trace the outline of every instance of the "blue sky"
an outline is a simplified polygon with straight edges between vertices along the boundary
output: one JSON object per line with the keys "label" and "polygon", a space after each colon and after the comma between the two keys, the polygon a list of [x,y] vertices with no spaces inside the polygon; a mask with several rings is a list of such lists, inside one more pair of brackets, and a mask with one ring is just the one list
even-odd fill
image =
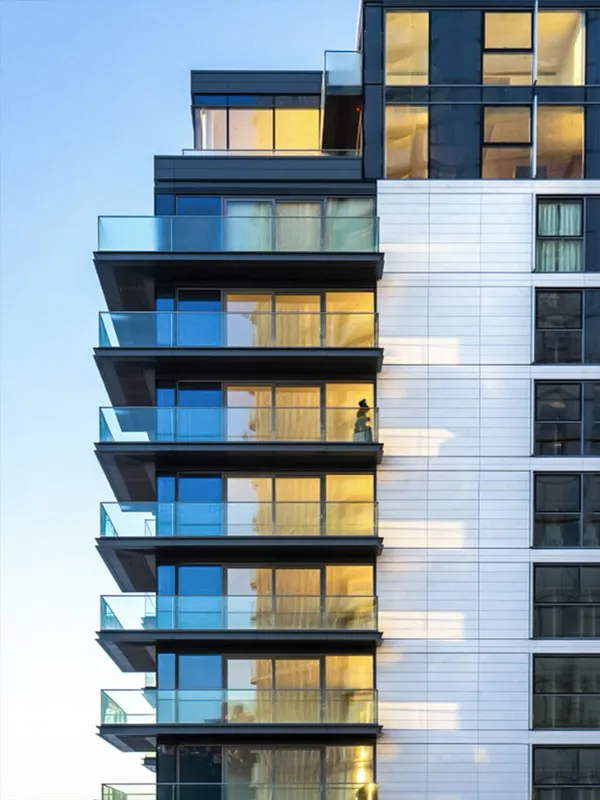
{"label": "blue sky", "polygon": [[139,766],[139,755],[122,755],[96,737],[101,689],[140,685],[140,677],[121,674],[93,639],[99,616],[99,594],[115,592],[115,585],[94,549],[99,502],[112,497],[93,454],[98,406],[107,401],[91,357],[97,336],[97,312],[104,307],[91,260],[98,214],[152,214],[152,154],[176,154],[193,143],[189,107],[190,69],[320,69],[324,49],[353,49],[358,0],[0,0],[0,185],[1,507],[1,736],[3,760],[0,771],[2,800],[89,800],[99,796],[101,782],[151,782],[153,775]]}

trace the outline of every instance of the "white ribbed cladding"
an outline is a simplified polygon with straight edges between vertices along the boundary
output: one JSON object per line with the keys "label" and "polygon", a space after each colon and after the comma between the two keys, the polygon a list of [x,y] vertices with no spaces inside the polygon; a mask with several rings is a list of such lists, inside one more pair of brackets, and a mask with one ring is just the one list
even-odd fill
{"label": "white ribbed cladding", "polygon": [[378,562],[378,591],[384,643],[378,652],[377,675],[383,735],[378,745],[377,777],[382,800],[529,800],[531,794],[530,749],[536,743],[600,745],[600,732],[531,732],[531,653],[600,653],[600,641],[531,641],[531,563],[600,562],[600,552],[568,550],[531,551],[532,473],[538,469],[600,471],[600,458],[531,459],[532,385],[534,378],[600,379],[600,366],[531,366],[534,287],[600,287],[600,274],[541,275],[533,273],[535,196],[600,195],[600,181],[380,181],[378,188],[378,210],[385,263],[378,294],[381,345],[385,348],[384,368],[377,381],[384,460],[378,471],[380,528],[386,547]]}

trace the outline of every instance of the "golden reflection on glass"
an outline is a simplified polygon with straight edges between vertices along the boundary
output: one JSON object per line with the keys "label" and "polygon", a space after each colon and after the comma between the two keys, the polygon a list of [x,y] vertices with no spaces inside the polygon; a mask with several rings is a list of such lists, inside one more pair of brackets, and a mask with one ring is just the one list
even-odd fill
{"label": "golden reflection on glass", "polygon": [[497,85],[532,85],[532,71],[533,57],[531,53],[509,53],[484,53],[483,62],[483,83]]}
{"label": "golden reflection on glass", "polygon": [[[274,784],[278,787],[276,796],[277,800],[298,800],[298,787],[303,787],[301,800],[319,800],[321,795],[319,786],[321,782],[320,773],[320,763],[321,759],[319,750],[308,750],[278,749],[273,751],[274,770],[273,775]],[[278,789],[282,786],[288,786],[293,787],[289,794]],[[306,788],[308,786],[315,787],[310,789]]]}
{"label": "golden reflection on glass", "polygon": [[275,345],[285,347],[299,347],[303,346],[318,347],[321,343],[321,298],[317,295],[291,295],[281,294],[275,296]]}
{"label": "golden reflection on glass", "polygon": [[532,17],[530,12],[485,12],[484,16],[485,22],[485,49],[532,49]]}
{"label": "golden reflection on glass", "polygon": [[373,656],[339,655],[341,656],[327,656],[325,660],[326,702],[326,717],[329,721],[350,722],[368,722],[372,720],[374,714],[372,690],[373,686]]}
{"label": "golden reflection on glass", "polygon": [[386,124],[385,177],[396,179],[420,179],[427,178],[428,172],[428,109],[424,106],[395,106],[387,105],[385,115]]}
{"label": "golden reflection on glass", "polygon": [[325,345],[332,347],[373,347],[375,342],[374,293],[370,292],[327,292],[325,298],[326,320]]}
{"label": "golden reflection on glass", "polygon": [[276,386],[275,391],[276,416],[275,425],[275,436],[277,440],[302,441],[317,441],[321,439],[321,412],[320,408],[321,392],[319,386]]}
{"label": "golden reflection on glass", "polygon": [[317,569],[291,569],[277,568],[275,575],[275,627],[302,629],[318,628],[322,627],[320,610],[321,606],[321,571]]}
{"label": "golden reflection on glass", "polygon": [[583,85],[585,64],[584,58],[585,44],[584,15],[579,11],[540,11],[537,20],[537,84],[542,85]]}
{"label": "golden reflection on glass", "polygon": [[517,144],[529,144],[531,140],[531,115],[529,107],[488,107],[484,108],[484,140],[486,144],[498,143]]}
{"label": "golden reflection on glass", "polygon": [[284,536],[295,535],[319,535],[321,522],[321,506],[320,502],[321,488],[320,479],[315,477],[297,477],[290,478],[275,478],[275,534]]}
{"label": "golden reflection on glass", "polygon": [[341,565],[326,567],[326,622],[329,627],[338,628],[373,629],[375,625],[375,612],[373,600],[373,567],[369,565]]}
{"label": "golden reflection on glass", "polygon": [[537,117],[537,177],[550,179],[561,178],[579,179],[583,177],[584,127],[584,114],[582,106],[539,106]]}
{"label": "golden reflection on glass", "polygon": [[385,59],[386,85],[428,85],[429,65],[429,12],[404,12],[387,12],[385,20]]}
{"label": "golden reflection on glass", "polygon": [[356,785],[360,786],[373,782],[373,748],[368,745],[349,745],[347,746],[327,746],[325,756],[325,779],[327,783],[341,785]]}
{"label": "golden reflection on glass", "polygon": [[313,252],[321,250],[322,207],[320,202],[296,202],[278,201],[275,206],[275,219],[276,247],[277,251],[300,252],[306,251]]}
{"label": "golden reflection on glass", "polygon": [[504,148],[484,147],[482,157],[482,178],[489,179],[510,179],[518,177],[531,177],[531,148]]}
{"label": "golden reflection on glass", "polygon": [[227,419],[227,436],[230,441],[252,439],[262,441],[268,441],[274,439],[273,412],[273,392],[271,386],[227,386],[226,391]]}
{"label": "golden reflection on glass", "polygon": [[275,146],[276,150],[320,151],[320,114],[319,109],[289,108],[276,108],[275,113]]}
{"label": "golden reflection on glass", "polygon": [[285,658],[275,660],[275,693],[273,715],[274,721],[281,722],[320,722],[321,697],[320,688],[320,664],[319,660]]}
{"label": "golden reflection on glass", "polygon": [[346,475],[326,475],[326,530],[328,535],[374,535],[374,484],[373,475],[367,474],[363,475],[350,474]]}
{"label": "golden reflection on glass", "polygon": [[328,441],[344,441],[373,442],[376,438],[374,434],[376,425],[374,405],[374,388],[372,383],[332,383],[326,385],[325,395],[326,415],[326,437]]}
{"label": "golden reflection on glass", "polygon": [[273,109],[236,109],[230,108],[229,113],[229,149],[250,151],[257,150],[272,150],[274,145],[273,140]]}

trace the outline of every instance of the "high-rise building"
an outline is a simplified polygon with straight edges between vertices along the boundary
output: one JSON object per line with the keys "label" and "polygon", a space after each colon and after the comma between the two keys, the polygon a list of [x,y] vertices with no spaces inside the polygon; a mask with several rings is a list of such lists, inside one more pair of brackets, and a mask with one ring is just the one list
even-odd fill
{"label": "high-rise building", "polygon": [[147,675],[141,689],[103,691],[100,736],[124,751],[138,751],[150,770],[147,786],[104,785],[103,800],[534,800],[597,800],[600,796],[600,8],[594,1],[480,2],[362,0],[355,52],[327,52],[322,72],[191,72],[194,149],[155,159],[155,217],[100,217],[96,266],[109,311],[102,313],[96,359],[113,406],[101,410],[97,454],[116,499],[102,504],[99,552],[123,593],[102,599],[100,643],[121,669]]}

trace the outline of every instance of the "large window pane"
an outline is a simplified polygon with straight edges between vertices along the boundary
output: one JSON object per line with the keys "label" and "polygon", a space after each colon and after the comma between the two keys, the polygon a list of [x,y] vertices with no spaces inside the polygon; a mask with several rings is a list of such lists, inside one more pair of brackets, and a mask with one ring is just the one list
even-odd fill
{"label": "large window pane", "polygon": [[227,218],[226,223],[226,246],[227,250],[253,252],[272,249],[272,219],[273,207],[270,202],[250,201],[228,201],[226,207]]}
{"label": "large window pane", "polygon": [[484,143],[489,144],[504,144],[511,145],[530,144],[531,138],[530,107],[486,107],[484,111]]}
{"label": "large window pane", "polygon": [[583,178],[584,116],[583,108],[575,106],[539,106],[537,114],[537,153],[536,174],[537,178],[568,178]]}
{"label": "large window pane", "polygon": [[427,178],[428,172],[428,111],[426,107],[418,106],[386,106],[386,178]]}
{"label": "large window pane", "polygon": [[276,247],[277,251],[290,251],[294,252],[307,251],[315,252],[321,250],[321,222],[322,206],[320,202],[277,202],[275,206],[275,225]]}
{"label": "large window pane", "polygon": [[532,21],[530,12],[485,12],[485,49],[530,49],[532,45]]}
{"label": "large window pane", "polygon": [[516,148],[496,147],[484,147],[482,155],[482,179],[503,179],[526,178],[531,176],[531,149],[527,147]]}
{"label": "large window pane", "polygon": [[541,383],[536,385],[536,421],[555,421],[559,422],[570,421],[579,421],[581,417],[581,384],[563,384]]}
{"label": "large window pane", "polygon": [[584,59],[585,35],[583,14],[578,11],[540,11],[537,20],[537,83],[541,85],[584,85]]}
{"label": "large window pane", "polygon": [[429,51],[429,14],[425,12],[387,12],[386,17],[386,43],[385,48],[386,70],[386,85],[426,85],[429,80],[428,73]]}
{"label": "large window pane", "polygon": [[194,108],[194,148],[204,150],[227,150],[227,109]]}
{"label": "large window pane", "polygon": [[582,355],[582,293],[569,291],[562,292],[538,291],[536,295],[536,318],[535,359],[536,363],[580,363]]}
{"label": "large window pane", "polygon": [[319,151],[320,145],[319,109],[296,109],[276,108],[275,113],[275,146],[276,150]]}
{"label": "large window pane", "polygon": [[531,53],[496,53],[486,52],[483,58],[483,83],[493,85],[532,85],[532,69],[533,57]]}
{"label": "large window pane", "polygon": [[273,109],[229,109],[229,150],[273,150]]}

